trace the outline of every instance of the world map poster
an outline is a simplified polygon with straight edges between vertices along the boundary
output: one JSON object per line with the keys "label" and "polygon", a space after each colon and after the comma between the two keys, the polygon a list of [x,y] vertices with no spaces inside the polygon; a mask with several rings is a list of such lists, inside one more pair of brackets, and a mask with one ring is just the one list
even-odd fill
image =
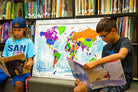
{"label": "world map poster", "polygon": [[33,75],[31,76],[41,77],[56,78],[65,79],[74,80],[73,75],[68,62],[67,57],[68,57],[78,62],[83,65],[84,64],[87,62],[101,58],[102,49],[105,43],[102,40],[98,35],[98,33],[96,33],[96,26],[97,24],[100,20],[100,18],[89,18],[87,19],[64,19],[44,20],[40,20],[36,21],[35,43],[36,55],[34,59],[33,71]]}

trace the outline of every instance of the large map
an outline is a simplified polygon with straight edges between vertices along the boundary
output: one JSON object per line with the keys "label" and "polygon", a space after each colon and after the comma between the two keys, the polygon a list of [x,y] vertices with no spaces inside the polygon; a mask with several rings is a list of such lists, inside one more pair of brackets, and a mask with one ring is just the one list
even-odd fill
{"label": "large map", "polygon": [[78,19],[50,20],[40,20],[36,21],[36,26],[35,41],[36,55],[34,60],[33,71],[33,76],[40,77],[58,78],[65,79],[74,79],[69,65],[67,60],[67,56],[68,57],[82,64],[89,62],[96,59],[101,58],[102,48],[105,43],[102,40],[98,35],[95,30],[96,30],[96,26],[100,18],[91,18],[89,19]]}

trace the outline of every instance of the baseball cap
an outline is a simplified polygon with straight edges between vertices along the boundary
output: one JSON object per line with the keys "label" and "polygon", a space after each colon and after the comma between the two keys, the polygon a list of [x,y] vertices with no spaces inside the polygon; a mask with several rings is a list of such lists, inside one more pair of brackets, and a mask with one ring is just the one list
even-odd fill
{"label": "baseball cap", "polygon": [[24,18],[20,17],[15,17],[12,21],[12,27],[15,28],[25,28],[26,26],[26,20]]}

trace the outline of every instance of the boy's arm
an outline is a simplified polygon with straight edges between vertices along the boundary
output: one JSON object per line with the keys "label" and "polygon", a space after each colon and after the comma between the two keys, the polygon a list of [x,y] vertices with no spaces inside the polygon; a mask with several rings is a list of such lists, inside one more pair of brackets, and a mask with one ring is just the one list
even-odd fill
{"label": "boy's arm", "polygon": [[122,48],[121,48],[119,52],[108,56],[104,57],[100,59],[95,60],[87,63],[83,65],[83,67],[85,70],[89,70],[98,65],[101,64],[111,61],[119,59],[123,60],[127,55],[128,53],[128,49],[124,47]]}
{"label": "boy's arm", "polygon": [[25,69],[31,69],[33,64],[33,58],[31,57],[29,59],[28,57],[28,62],[25,66]]}

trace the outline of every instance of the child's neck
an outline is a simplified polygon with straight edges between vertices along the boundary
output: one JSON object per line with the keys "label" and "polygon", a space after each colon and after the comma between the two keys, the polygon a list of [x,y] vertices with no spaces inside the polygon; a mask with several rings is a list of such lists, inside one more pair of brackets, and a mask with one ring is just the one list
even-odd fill
{"label": "child's neck", "polygon": [[25,38],[25,36],[18,38],[15,39],[19,40]]}

